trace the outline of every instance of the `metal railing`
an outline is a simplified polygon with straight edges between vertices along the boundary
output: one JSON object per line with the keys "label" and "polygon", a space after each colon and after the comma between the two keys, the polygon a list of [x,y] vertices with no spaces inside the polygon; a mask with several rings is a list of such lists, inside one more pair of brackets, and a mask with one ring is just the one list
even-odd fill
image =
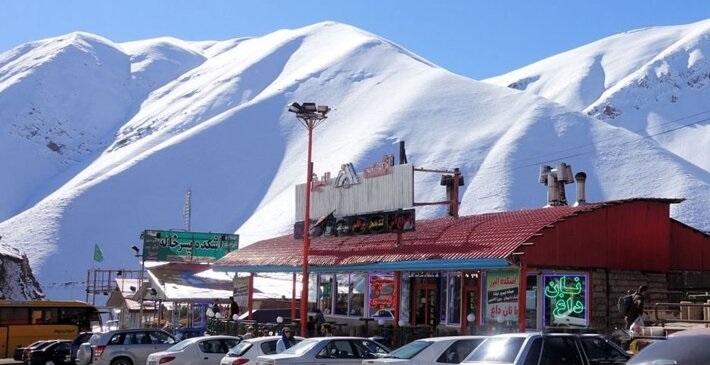
{"label": "metal railing", "polygon": [[[710,304],[702,303],[679,303],[654,303],[652,312],[655,316],[650,321],[663,327],[664,327],[669,323],[687,323],[710,324]],[[684,308],[696,308],[698,307],[703,308],[701,316],[704,319],[698,319],[682,318],[684,317],[682,313]],[[666,316],[658,315],[665,311],[666,313],[670,311],[675,314],[677,313],[677,317],[670,318],[666,318]],[[671,308],[677,308],[677,310],[671,310]],[[644,311],[648,313],[650,311]],[[685,317],[691,317],[689,315]]]}

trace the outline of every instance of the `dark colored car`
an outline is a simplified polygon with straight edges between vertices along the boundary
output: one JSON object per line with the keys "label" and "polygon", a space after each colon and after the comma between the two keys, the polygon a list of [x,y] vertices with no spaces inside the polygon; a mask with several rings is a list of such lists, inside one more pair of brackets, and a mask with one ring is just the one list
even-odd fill
{"label": "dark colored car", "polygon": [[626,365],[645,365],[662,364],[685,365],[701,365],[709,363],[710,355],[710,336],[704,335],[689,335],[685,336],[670,336],[664,340],[651,343],[628,361]]}
{"label": "dark colored car", "polygon": [[536,332],[497,334],[486,338],[460,365],[487,365],[492,364],[501,365],[505,364],[514,365],[618,365],[625,364],[630,355],[604,336],[597,334],[574,333]]}
{"label": "dark colored car", "polygon": [[80,332],[71,342],[71,355],[70,353],[71,360],[73,363],[76,359],[78,350],[80,345],[85,342],[88,342],[91,337],[93,333],[94,332]]}
{"label": "dark colored car", "polygon": [[40,340],[42,341],[37,341],[28,346],[24,348],[21,359],[24,365],[29,365],[31,355],[32,351],[40,349],[45,347],[58,340]]}
{"label": "dark colored car", "polygon": [[69,340],[52,341],[49,345],[39,349],[32,350],[29,357],[29,365],[44,365],[51,361],[54,365],[67,364],[71,364],[74,362],[71,358],[71,341]]}

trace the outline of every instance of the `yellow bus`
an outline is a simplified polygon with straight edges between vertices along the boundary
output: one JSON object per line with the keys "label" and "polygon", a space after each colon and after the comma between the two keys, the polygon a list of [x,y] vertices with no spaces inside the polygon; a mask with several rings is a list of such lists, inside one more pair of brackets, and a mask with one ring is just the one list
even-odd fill
{"label": "yellow bus", "polygon": [[24,347],[38,340],[61,339],[72,339],[77,336],[79,332],[90,331],[94,328],[101,328],[101,321],[100,314],[96,307],[81,301],[22,301],[0,300],[0,358],[8,358],[13,356],[14,350],[18,347]]}

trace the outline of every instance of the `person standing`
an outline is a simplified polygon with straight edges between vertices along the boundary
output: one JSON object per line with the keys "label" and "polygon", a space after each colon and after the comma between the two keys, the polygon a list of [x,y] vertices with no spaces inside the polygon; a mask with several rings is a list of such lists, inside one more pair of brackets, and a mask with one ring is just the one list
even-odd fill
{"label": "person standing", "polygon": [[330,323],[323,323],[321,327],[320,326],[321,335],[325,337],[328,337],[333,336],[332,329]]}
{"label": "person standing", "polygon": [[320,335],[322,336],[323,334],[321,330],[321,327],[326,321],[322,312],[320,309],[315,309],[314,325],[315,333],[316,336]]}
{"label": "person standing", "polygon": [[240,310],[238,303],[235,300],[233,296],[229,296],[230,302],[230,307],[229,320],[235,320],[237,319],[233,317],[236,315],[238,317]]}
{"label": "person standing", "polygon": [[284,351],[292,346],[296,344],[295,338],[293,336],[291,329],[287,327],[282,330],[282,334],[276,344],[276,353],[280,353]]}
{"label": "person standing", "polygon": [[246,332],[243,336],[242,334],[242,339],[249,339],[254,338],[256,337],[253,326],[249,325],[250,326],[247,326]]}
{"label": "person standing", "polygon": [[641,285],[636,292],[632,293],[632,304],[625,318],[628,329],[634,334],[641,334],[644,326],[643,317],[644,308],[645,302],[645,296],[647,292],[648,288],[646,285]]}
{"label": "person standing", "polygon": [[212,309],[213,315],[214,313],[215,318],[219,318],[222,317],[217,315],[221,313],[221,310],[218,299],[215,299],[213,302]]}

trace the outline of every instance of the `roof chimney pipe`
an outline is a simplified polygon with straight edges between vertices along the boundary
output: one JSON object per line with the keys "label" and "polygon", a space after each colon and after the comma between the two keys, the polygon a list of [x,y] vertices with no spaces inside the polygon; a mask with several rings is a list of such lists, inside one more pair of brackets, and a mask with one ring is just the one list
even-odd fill
{"label": "roof chimney pipe", "polygon": [[586,179],[587,175],[583,172],[578,172],[580,173],[575,174],[577,200],[574,204],[574,206],[577,206],[586,204]]}

